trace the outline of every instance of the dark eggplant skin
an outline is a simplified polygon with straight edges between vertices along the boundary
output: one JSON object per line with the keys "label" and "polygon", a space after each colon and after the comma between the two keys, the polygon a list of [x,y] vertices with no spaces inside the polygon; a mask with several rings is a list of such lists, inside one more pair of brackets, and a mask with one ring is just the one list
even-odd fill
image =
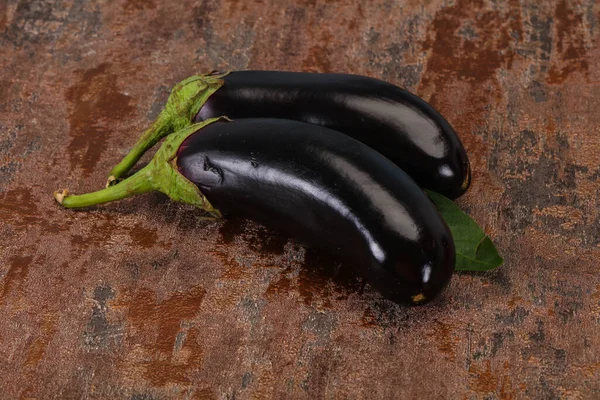
{"label": "dark eggplant skin", "polygon": [[446,119],[429,104],[417,96],[392,84],[376,79],[363,76],[346,74],[328,74],[270,71],[233,71],[223,77],[224,85],[210,97],[195,117],[196,122],[223,115],[234,119],[247,118],[279,118],[296,120],[323,126],[342,132],[377,150],[403,169],[422,187],[432,190],[451,198],[457,198],[467,190],[470,183],[470,166],[466,152],[458,136]]}
{"label": "dark eggplant skin", "polygon": [[225,214],[235,214],[249,218],[282,231],[304,243],[327,250],[356,267],[357,271],[388,299],[400,303],[416,304],[431,300],[448,284],[454,269],[455,259],[454,243],[448,227],[434,205],[418,185],[397,166],[374,150],[344,134],[319,126],[290,120],[257,118],[215,122],[191,134],[177,150],[176,167],[181,174],[197,186],[213,206]]}

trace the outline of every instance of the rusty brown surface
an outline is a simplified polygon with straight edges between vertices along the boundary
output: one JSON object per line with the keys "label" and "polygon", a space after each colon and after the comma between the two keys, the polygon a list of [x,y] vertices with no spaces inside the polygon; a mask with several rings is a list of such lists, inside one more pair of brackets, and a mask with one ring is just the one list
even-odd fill
{"label": "rusty brown surface", "polygon": [[[508,0],[348,1],[217,0],[170,2],[145,0],[90,1],[0,0],[0,329],[0,398],[248,399],[257,398],[461,398],[465,399],[600,398],[600,161],[600,7],[593,0],[559,1]],[[507,262],[500,270],[487,273],[458,273],[438,302],[421,308],[405,308],[382,300],[328,257],[303,248],[272,231],[243,220],[205,221],[193,210],[155,193],[80,212],[59,209],[51,192],[65,186],[78,193],[102,188],[107,173],[159,111],[174,83],[194,73],[215,69],[269,69],[350,72],[378,77],[408,88],[433,103],[456,127],[470,155],[474,172],[473,187],[459,202],[491,235]]]}

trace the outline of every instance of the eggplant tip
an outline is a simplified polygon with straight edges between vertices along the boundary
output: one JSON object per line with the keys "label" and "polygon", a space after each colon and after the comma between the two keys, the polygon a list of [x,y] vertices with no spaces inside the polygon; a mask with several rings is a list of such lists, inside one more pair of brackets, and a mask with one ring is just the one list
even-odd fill
{"label": "eggplant tip", "polygon": [[467,160],[465,164],[465,176],[461,186],[461,190],[466,191],[469,187],[471,183],[472,176],[471,175],[471,169],[469,161]]}
{"label": "eggplant tip", "polygon": [[423,293],[419,293],[419,294],[412,296],[412,302],[416,304],[421,303],[427,299]]}
{"label": "eggplant tip", "polygon": [[64,199],[69,193],[68,189],[64,189],[61,191],[55,191],[54,193],[54,197],[57,202],[62,205]]}

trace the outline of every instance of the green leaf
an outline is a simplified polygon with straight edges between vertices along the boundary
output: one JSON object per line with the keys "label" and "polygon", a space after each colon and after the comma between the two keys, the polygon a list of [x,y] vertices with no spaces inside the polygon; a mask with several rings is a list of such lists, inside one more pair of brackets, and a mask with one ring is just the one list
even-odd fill
{"label": "green leaf", "polygon": [[454,202],[440,194],[431,191],[425,190],[444,218],[450,229],[454,239],[456,251],[456,270],[471,271],[486,271],[499,267],[503,262],[494,245],[490,239],[473,219],[463,212]]}

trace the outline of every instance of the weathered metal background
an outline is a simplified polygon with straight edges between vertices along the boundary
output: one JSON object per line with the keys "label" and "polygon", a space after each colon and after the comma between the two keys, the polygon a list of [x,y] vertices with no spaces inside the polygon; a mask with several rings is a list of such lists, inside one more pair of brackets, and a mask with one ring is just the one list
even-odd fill
{"label": "weathered metal background", "polygon": [[[216,0],[169,2],[150,0],[0,0],[0,398],[248,399],[253,398],[459,398],[470,399],[565,398],[600,398],[600,46],[600,7],[596,1],[473,0],[421,1]],[[471,157],[474,174],[472,190],[458,202],[490,233],[507,262],[494,273],[458,273],[440,300],[423,308],[404,308],[382,300],[323,254],[303,248],[267,229],[243,220],[201,221],[195,211],[155,193],[80,212],[59,209],[51,192],[64,186],[78,193],[103,187],[108,172],[160,110],[172,84],[192,74],[216,69],[268,69],[351,72],[378,77],[409,88],[435,105],[457,129]]]}

